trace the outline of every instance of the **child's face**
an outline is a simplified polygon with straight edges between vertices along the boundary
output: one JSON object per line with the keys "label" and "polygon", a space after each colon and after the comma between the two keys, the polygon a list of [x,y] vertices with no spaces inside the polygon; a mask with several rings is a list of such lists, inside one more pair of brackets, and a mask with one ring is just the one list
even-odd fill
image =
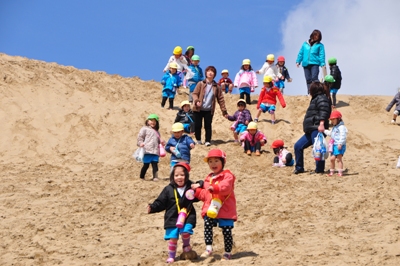
{"label": "child's face", "polygon": [[238,106],[238,110],[241,111],[242,111],[246,108],[245,107],[243,104],[239,104]]}
{"label": "child's face", "polygon": [[248,129],[248,132],[252,135],[253,135],[258,131],[255,129]]}
{"label": "child's face", "polygon": [[184,112],[189,112],[190,110],[190,105],[187,104],[183,106],[182,109]]}
{"label": "child's face", "polygon": [[282,66],[286,63],[284,61],[278,61],[278,65]]}
{"label": "child's face", "polygon": [[269,60],[267,61],[270,65],[274,64],[274,61]]}
{"label": "child's face", "polygon": [[176,186],[181,187],[185,185],[185,175],[184,168],[180,166],[176,166],[174,170],[174,182],[178,185]]}
{"label": "child's face", "polygon": [[243,65],[243,68],[246,70],[248,70],[250,65]]}
{"label": "child's face", "polygon": [[275,155],[278,155],[279,154],[281,149],[279,148],[273,148],[273,151]]}
{"label": "child's face", "polygon": [[183,131],[178,131],[180,132],[173,132],[174,139],[175,138],[179,138],[183,135]]}
{"label": "child's face", "polygon": [[337,125],[339,121],[338,118],[333,118],[335,119],[331,119],[332,126],[333,125]]}
{"label": "child's face", "polygon": [[178,71],[177,70],[176,68],[170,68],[170,73],[174,74]]}
{"label": "child's face", "polygon": [[268,88],[272,87],[272,82],[263,82],[264,86],[264,87]]}
{"label": "child's face", "polygon": [[198,66],[199,64],[199,60],[193,60],[192,63],[193,65]]}
{"label": "child's face", "polygon": [[156,126],[156,120],[154,119],[149,119],[147,123],[147,124],[153,128]]}
{"label": "child's face", "polygon": [[181,56],[181,54],[177,55],[174,54],[175,59],[179,59]]}
{"label": "child's face", "polygon": [[229,74],[227,73],[222,73],[222,77],[224,78],[228,78]]}
{"label": "child's face", "polygon": [[219,174],[222,170],[222,162],[220,158],[214,157],[212,157],[208,159],[208,164],[211,170],[214,174]]}

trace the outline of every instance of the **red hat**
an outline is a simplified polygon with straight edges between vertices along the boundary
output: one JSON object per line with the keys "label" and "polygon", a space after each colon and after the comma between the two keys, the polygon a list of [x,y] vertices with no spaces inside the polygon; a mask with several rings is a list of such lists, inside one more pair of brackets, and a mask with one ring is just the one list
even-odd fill
{"label": "red hat", "polygon": [[285,58],[283,56],[279,56],[277,60],[278,62],[281,61],[285,61]]}
{"label": "red hat", "polygon": [[273,141],[272,145],[271,143],[271,148],[279,148],[284,146],[284,141],[282,140],[278,140],[280,139]]}
{"label": "red hat", "polygon": [[226,153],[220,149],[213,149],[209,151],[207,156],[204,159],[205,162],[208,162],[208,159],[213,157],[222,158],[225,164],[226,162]]}
{"label": "red hat", "polygon": [[338,118],[338,119],[342,118],[342,114],[338,111],[336,110],[332,112],[329,119],[331,120],[332,119]]}
{"label": "red hat", "polygon": [[184,167],[189,173],[191,169],[191,168],[189,164],[182,162],[180,162],[176,164],[172,167],[174,168],[178,166]]}

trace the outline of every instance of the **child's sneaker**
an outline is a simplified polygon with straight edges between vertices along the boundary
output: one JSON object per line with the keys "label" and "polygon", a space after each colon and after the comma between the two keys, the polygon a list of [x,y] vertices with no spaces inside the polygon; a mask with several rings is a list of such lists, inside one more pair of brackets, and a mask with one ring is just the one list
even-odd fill
{"label": "child's sneaker", "polygon": [[197,139],[196,144],[201,145],[203,144],[201,140],[198,140]]}
{"label": "child's sneaker", "polygon": [[226,261],[231,259],[232,254],[228,253],[224,253],[224,254],[221,259],[222,261]]}
{"label": "child's sneaker", "polygon": [[174,262],[175,261],[174,258],[168,258],[166,261],[166,263],[170,264]]}
{"label": "child's sneaker", "polygon": [[393,120],[392,119],[391,124],[395,124],[396,122],[397,121]]}
{"label": "child's sneaker", "polygon": [[251,155],[251,151],[249,150],[248,149],[246,153],[248,154],[246,155]]}
{"label": "child's sneaker", "polygon": [[271,124],[274,125],[275,124],[275,120],[271,120]]}
{"label": "child's sneaker", "polygon": [[340,177],[344,176],[343,175],[343,173],[342,172],[338,172],[337,176],[338,175]]}
{"label": "child's sneaker", "polygon": [[273,167],[280,167],[280,164],[279,163],[275,163],[274,162]]}
{"label": "child's sneaker", "polygon": [[234,140],[235,145],[236,144],[239,144],[239,140]]}
{"label": "child's sneaker", "polygon": [[330,169],[330,172],[326,175],[329,177],[333,176],[334,174],[334,169]]}
{"label": "child's sneaker", "polygon": [[209,142],[205,142],[205,146],[211,146],[211,143]]}
{"label": "child's sneaker", "polygon": [[200,257],[203,258],[207,258],[211,256],[212,252],[213,251],[207,250],[201,254]]}
{"label": "child's sneaker", "polygon": [[254,121],[255,122],[257,123],[259,121],[258,118],[255,118]]}
{"label": "child's sneaker", "polygon": [[260,156],[260,151],[257,150],[255,153],[256,156]]}

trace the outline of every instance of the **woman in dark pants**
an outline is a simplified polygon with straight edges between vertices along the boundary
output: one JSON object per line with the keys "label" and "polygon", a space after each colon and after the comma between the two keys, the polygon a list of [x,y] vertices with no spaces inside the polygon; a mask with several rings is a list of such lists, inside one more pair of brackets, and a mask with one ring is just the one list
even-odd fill
{"label": "woman in dark pants", "polygon": [[[303,127],[304,135],[294,144],[295,161],[296,162],[294,174],[304,173],[304,149],[314,144],[315,138],[319,132],[324,132],[324,130],[329,128],[329,118],[331,111],[331,104],[327,94],[328,92],[324,88],[323,84],[317,81],[310,84],[310,91],[311,99],[310,104],[306,112],[303,123]],[[323,173],[325,166],[325,160],[316,161],[316,166],[315,173]]]}
{"label": "woman in dark pants", "polygon": [[314,30],[311,34],[308,41],[304,42],[299,52],[296,61],[297,68],[300,64],[303,66],[305,78],[307,84],[308,94],[310,94],[310,85],[313,81],[318,80],[319,71],[319,67],[322,67],[324,70],[324,77],[326,74],[325,57],[325,53],[324,46],[321,42],[322,38],[322,33],[318,30]]}
{"label": "woman in dark pants", "polygon": [[200,82],[198,82],[192,94],[193,98],[193,105],[192,109],[195,120],[195,136],[198,144],[202,144],[201,139],[201,130],[204,119],[205,137],[205,146],[211,146],[212,130],[212,122],[216,103],[217,101],[224,117],[228,116],[223,93],[221,89],[214,80],[217,73],[215,67],[209,65],[205,70],[206,79]]}

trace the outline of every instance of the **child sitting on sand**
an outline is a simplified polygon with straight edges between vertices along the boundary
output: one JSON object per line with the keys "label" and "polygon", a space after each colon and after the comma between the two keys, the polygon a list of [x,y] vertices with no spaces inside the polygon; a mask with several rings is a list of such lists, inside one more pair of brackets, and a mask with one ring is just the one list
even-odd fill
{"label": "child sitting on sand", "polygon": [[271,146],[275,155],[273,163],[273,166],[278,167],[293,166],[294,162],[293,155],[284,146],[284,141],[279,139],[273,142]]}
{"label": "child sitting on sand", "polygon": [[261,147],[265,145],[267,142],[267,140],[265,136],[262,132],[257,129],[257,123],[253,122],[250,122],[247,127],[247,131],[246,131],[240,136],[240,140],[244,145],[244,150],[247,155],[251,155],[252,151],[253,153],[254,151],[256,156],[260,156],[261,152]]}

